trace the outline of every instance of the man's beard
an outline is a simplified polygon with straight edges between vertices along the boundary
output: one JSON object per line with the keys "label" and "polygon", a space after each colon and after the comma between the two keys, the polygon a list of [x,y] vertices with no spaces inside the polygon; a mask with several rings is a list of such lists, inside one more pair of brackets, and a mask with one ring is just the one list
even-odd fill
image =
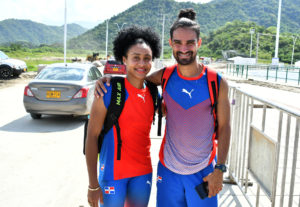
{"label": "man's beard", "polygon": [[186,52],[190,54],[190,58],[186,59],[187,58],[182,58],[180,59],[179,57],[180,53],[183,53],[181,52],[176,52],[176,56],[173,52],[173,54],[178,64],[183,65],[188,65],[194,62],[196,58],[196,54],[195,56],[194,53],[192,51],[188,51],[190,52]]}

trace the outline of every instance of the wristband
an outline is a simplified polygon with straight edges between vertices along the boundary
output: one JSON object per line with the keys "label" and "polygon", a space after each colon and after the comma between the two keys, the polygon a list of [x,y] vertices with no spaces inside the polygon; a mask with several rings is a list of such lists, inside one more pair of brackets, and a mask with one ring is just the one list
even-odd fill
{"label": "wristband", "polygon": [[88,190],[91,191],[96,191],[100,189],[100,186],[99,186],[95,188],[90,188],[88,185]]}

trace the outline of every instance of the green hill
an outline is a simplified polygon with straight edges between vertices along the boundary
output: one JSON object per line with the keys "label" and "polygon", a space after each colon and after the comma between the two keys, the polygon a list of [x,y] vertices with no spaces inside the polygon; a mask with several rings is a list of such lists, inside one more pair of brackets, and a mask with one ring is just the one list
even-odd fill
{"label": "green hill", "polygon": [[[214,31],[210,32],[208,36],[204,37],[202,46],[199,51],[199,55],[203,56],[216,57],[220,58],[223,56],[222,52],[229,50],[234,50],[240,55],[249,57],[251,36],[249,33],[249,28],[255,29],[256,33],[264,34],[259,36],[258,59],[270,61],[274,57],[275,49],[275,45],[276,27],[268,27],[260,26],[252,22],[242,22],[237,20],[235,21],[226,23],[223,27],[221,27]],[[279,49],[279,53],[278,55],[281,61],[286,63],[290,63],[292,54],[293,46],[293,36],[296,35],[287,32],[283,32],[280,34]],[[299,35],[295,45],[294,54],[294,60],[300,60],[300,37]],[[257,35],[253,35],[253,41],[251,57],[256,58],[257,44]]]}
{"label": "green hill", "polygon": [[[227,23],[235,20],[239,20],[244,22],[249,21],[255,22],[256,24],[267,27],[276,26],[277,24],[278,0],[216,0],[206,4],[197,4],[190,2],[177,2],[173,0],[144,0],[123,12],[109,19],[109,50],[111,50],[111,44],[118,31],[116,23],[120,25],[126,23],[125,27],[134,24],[144,26],[149,26],[153,28],[160,34],[162,30],[162,14],[165,14],[166,19],[165,26],[165,39],[164,43],[168,48],[169,29],[171,25],[175,20],[179,10],[183,8],[193,8],[197,13],[197,21],[200,23],[202,36],[207,35],[211,32],[216,30]],[[79,36],[70,40],[68,44],[70,48],[82,48],[98,50],[105,50],[106,37],[106,24],[105,22]],[[300,1],[290,0],[284,0],[282,7],[281,32],[287,32],[300,33]]]}
{"label": "green hill", "polygon": [[[38,23],[28,20],[7,19],[7,20],[0,21],[0,44],[10,43],[15,42],[28,42],[35,45],[46,44],[63,43],[64,31],[64,26],[49,26],[44,24]],[[85,32],[87,29],[84,28],[76,24],[68,24],[68,31],[67,35],[68,39],[75,37]]]}

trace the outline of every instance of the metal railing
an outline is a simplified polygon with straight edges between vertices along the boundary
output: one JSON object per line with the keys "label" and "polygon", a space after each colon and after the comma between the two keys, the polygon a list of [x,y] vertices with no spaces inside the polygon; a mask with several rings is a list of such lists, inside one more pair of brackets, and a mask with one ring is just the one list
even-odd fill
{"label": "metal railing", "polygon": [[263,65],[238,65],[230,63],[228,65],[227,63],[226,73],[231,75],[248,79],[249,78],[261,80],[268,80],[278,82],[282,82],[291,84],[300,85],[300,68],[298,67],[294,67],[290,66],[286,67],[285,66]]}
{"label": "metal railing", "polygon": [[[299,111],[294,111],[283,106],[275,104],[237,88],[231,86],[229,96],[232,102],[231,113],[232,118],[231,123],[232,129],[231,144],[228,158],[228,162],[230,178],[237,184],[244,195],[250,206],[300,206],[300,166],[297,162],[298,156],[298,145],[300,125],[300,115]],[[249,188],[249,181],[254,185]]]}

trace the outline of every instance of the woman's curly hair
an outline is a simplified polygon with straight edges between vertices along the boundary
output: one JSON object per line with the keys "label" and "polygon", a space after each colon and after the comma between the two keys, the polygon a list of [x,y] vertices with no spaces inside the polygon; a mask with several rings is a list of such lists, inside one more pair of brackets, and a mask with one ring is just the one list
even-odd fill
{"label": "woman's curly hair", "polygon": [[121,30],[116,37],[113,42],[113,52],[116,60],[122,62],[123,64],[123,56],[127,57],[127,53],[130,47],[136,44],[141,43],[145,43],[151,48],[152,52],[152,59],[160,57],[160,55],[161,49],[159,36],[151,29],[152,28],[146,27],[131,26]]}

